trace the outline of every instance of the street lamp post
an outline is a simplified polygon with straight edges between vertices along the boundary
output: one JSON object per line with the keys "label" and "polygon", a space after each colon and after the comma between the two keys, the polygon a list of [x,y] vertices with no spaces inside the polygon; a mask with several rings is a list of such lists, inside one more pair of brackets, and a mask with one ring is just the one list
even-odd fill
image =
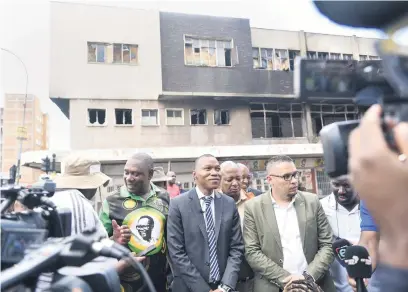
{"label": "street lamp post", "polygon": [[23,66],[25,71],[26,77],[25,95],[23,105],[23,113],[22,126],[19,132],[18,133],[17,140],[19,140],[19,149],[17,158],[16,179],[15,184],[18,184],[20,180],[21,176],[21,157],[22,153],[23,141],[26,140],[24,133],[26,133],[25,125],[26,119],[27,93],[28,95],[28,72],[25,64],[20,57],[16,55],[16,54],[9,50],[4,48],[0,48],[3,51],[8,53],[12,55],[19,60],[19,61]]}

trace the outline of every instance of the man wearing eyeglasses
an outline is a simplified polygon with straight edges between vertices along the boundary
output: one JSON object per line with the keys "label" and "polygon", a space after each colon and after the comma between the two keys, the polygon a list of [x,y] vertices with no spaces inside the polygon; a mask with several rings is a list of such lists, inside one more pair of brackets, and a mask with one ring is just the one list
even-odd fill
{"label": "man wearing eyeglasses", "polygon": [[[334,240],[341,239],[347,240],[352,244],[357,244],[360,237],[360,203],[358,195],[351,186],[347,176],[343,176],[331,181],[332,193],[324,198],[320,201],[326,214],[328,220],[333,230]],[[338,261],[334,261],[330,268],[330,272],[333,278],[337,291],[338,292],[353,292],[353,288],[349,285],[347,271]]]}
{"label": "man wearing eyeglasses", "polygon": [[286,156],[275,156],[268,161],[267,168],[267,180],[270,185],[270,190],[246,203],[243,228],[246,259],[255,273],[254,292],[278,292],[283,291],[286,285],[292,281],[304,279],[316,282],[326,292],[336,292],[333,281],[329,274],[329,268],[334,258],[332,250],[332,232],[328,221],[317,195],[305,192],[298,191],[298,182],[300,174],[291,158]]}

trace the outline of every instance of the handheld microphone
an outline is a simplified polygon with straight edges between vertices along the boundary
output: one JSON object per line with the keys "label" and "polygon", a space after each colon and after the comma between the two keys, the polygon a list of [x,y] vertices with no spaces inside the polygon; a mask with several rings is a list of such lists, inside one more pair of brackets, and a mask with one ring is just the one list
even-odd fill
{"label": "handheld microphone", "polygon": [[332,248],[335,255],[336,260],[344,267],[346,267],[345,259],[346,249],[352,245],[348,240],[339,238],[341,239],[338,239],[333,243]]}
{"label": "handheld microphone", "polygon": [[371,259],[368,252],[365,248],[361,246],[355,245],[356,246],[351,246],[346,249],[345,256],[345,260],[347,272],[350,277],[355,279],[357,286],[357,292],[367,292],[367,290],[364,283],[364,279],[371,278],[372,272],[372,266]]}

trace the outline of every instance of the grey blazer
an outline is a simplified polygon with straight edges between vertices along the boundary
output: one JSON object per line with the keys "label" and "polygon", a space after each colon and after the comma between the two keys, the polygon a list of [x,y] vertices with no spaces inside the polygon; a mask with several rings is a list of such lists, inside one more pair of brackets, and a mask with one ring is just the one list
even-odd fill
{"label": "grey blazer", "polygon": [[[245,211],[243,229],[246,259],[255,273],[254,288],[254,292],[277,292],[284,289],[283,279],[290,275],[288,272],[283,269],[283,253],[279,231],[271,198],[271,192],[269,191],[261,195],[248,201],[245,206]],[[329,268],[334,259],[334,254],[332,250],[332,231],[326,216],[317,195],[305,192],[298,192],[294,205],[297,215],[299,227],[303,245],[303,251],[308,264],[306,271],[313,276],[324,292],[335,292],[336,290],[332,279],[329,273]]]}
{"label": "grey blazer", "polygon": [[[208,286],[210,268],[209,265],[209,255],[208,240],[204,218],[198,197],[195,188],[182,194],[171,200],[168,216],[167,225],[167,237],[168,251],[173,272],[174,278],[172,286],[172,291],[183,292],[208,292],[212,289]],[[240,224],[239,215],[234,200],[227,196],[219,193],[215,193],[214,205],[215,213],[215,228],[217,244],[217,251],[218,261],[222,283],[235,288],[238,278],[238,274],[241,262],[244,255],[244,247]]]}

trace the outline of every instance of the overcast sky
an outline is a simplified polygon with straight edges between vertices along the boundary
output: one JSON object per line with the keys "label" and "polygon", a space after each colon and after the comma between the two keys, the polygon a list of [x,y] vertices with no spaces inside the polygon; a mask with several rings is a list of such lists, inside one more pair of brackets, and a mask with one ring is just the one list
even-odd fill
{"label": "overcast sky", "polygon": [[[29,76],[29,82],[28,91],[41,99],[42,109],[50,114],[50,148],[54,150],[62,150],[69,149],[69,122],[55,105],[49,99],[49,1],[41,0],[0,0],[0,47],[8,49],[17,54],[25,62]],[[88,1],[58,1],[62,2],[82,2],[99,5],[122,6],[143,9],[155,9],[165,11],[221,16],[249,18],[253,27],[289,30],[302,30],[310,32],[345,35],[356,35],[366,37],[377,37],[381,36],[377,31],[350,29],[334,24],[319,14],[310,1],[306,0],[249,0],[199,1],[195,0],[181,1]],[[12,56],[2,51],[0,61],[1,66],[0,99],[4,98],[3,93],[24,93],[25,85],[25,74],[22,65]]]}

